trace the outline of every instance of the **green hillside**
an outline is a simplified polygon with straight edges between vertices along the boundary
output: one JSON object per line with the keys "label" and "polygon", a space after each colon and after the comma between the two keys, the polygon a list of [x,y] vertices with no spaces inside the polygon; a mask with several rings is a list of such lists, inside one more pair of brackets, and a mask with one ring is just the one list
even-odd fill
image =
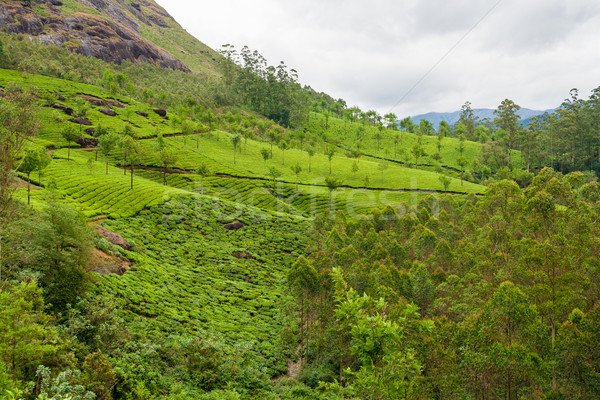
{"label": "green hillside", "polygon": [[394,115],[361,110],[301,84],[286,64],[270,66],[258,52],[224,47],[224,56],[192,37],[153,0],[137,0],[0,2],[0,182],[0,400],[186,399],[493,399],[582,399],[599,397],[597,350],[600,271],[597,223],[600,212],[600,190],[596,180],[598,145],[594,122],[600,114],[596,97],[566,104],[563,109],[527,128],[510,123],[513,104],[506,100],[507,118],[477,126],[474,120],[434,130],[427,124],[407,125]]}

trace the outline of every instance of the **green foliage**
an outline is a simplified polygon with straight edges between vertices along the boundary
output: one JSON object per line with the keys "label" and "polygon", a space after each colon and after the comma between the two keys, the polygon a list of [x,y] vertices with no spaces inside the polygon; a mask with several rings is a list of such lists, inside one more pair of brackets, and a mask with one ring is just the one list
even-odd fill
{"label": "green foliage", "polygon": [[34,283],[22,283],[8,290],[3,290],[0,294],[0,365],[4,365],[14,382],[31,376],[37,365],[43,363],[56,354],[58,349],[55,341],[56,333],[48,326],[49,318],[43,311],[44,303],[41,292]]}

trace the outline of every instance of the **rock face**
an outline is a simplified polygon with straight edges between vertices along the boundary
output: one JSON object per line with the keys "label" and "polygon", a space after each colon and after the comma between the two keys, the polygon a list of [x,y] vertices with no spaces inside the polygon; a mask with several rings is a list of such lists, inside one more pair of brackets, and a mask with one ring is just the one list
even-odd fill
{"label": "rock face", "polygon": [[87,118],[81,117],[77,117],[79,118],[74,118],[69,120],[69,122],[77,123],[78,124],[83,125],[90,126],[93,124]]}
{"label": "rock face", "polygon": [[57,103],[57,104],[52,105],[52,108],[54,108],[62,111],[71,116],[73,114],[74,110],[71,108]]}
{"label": "rock face", "polygon": [[116,116],[117,114],[113,110],[106,108],[102,108],[104,109],[100,109],[99,112],[105,115],[110,116]]}
{"label": "rock face", "polygon": [[109,241],[113,244],[121,247],[126,250],[131,250],[132,246],[122,237],[116,233],[109,230],[100,226],[94,230],[99,233]]}
{"label": "rock face", "polygon": [[[61,2],[54,0],[34,0],[17,2],[9,0],[0,0],[0,30],[9,33],[17,33],[26,35],[47,44],[68,48],[72,52],[99,58],[105,61],[119,64],[124,60],[135,62],[148,62],[162,67],[190,72],[189,68],[181,61],[166,51],[141,37],[139,30],[141,24],[169,27],[164,19],[172,19],[167,12],[151,0],[138,0],[134,2],[123,0],[78,0],[82,9],[90,12],[63,15],[60,8]],[[45,7],[46,12],[40,15],[33,10],[35,6]]]}
{"label": "rock face", "polygon": [[97,139],[81,138],[75,140],[75,143],[79,144],[82,148],[93,148],[97,146],[99,142]]}
{"label": "rock face", "polygon": [[224,228],[228,230],[237,230],[242,228],[245,226],[242,222],[236,221],[233,222],[225,225],[224,224]]}

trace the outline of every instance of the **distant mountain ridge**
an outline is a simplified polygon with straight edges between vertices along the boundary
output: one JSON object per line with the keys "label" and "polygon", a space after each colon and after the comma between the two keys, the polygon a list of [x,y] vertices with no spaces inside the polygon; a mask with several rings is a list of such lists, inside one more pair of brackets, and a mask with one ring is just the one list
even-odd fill
{"label": "distant mountain ridge", "polygon": [[[432,112],[411,117],[413,123],[418,124],[423,119],[430,121],[434,126],[437,129],[441,121],[445,121],[452,126],[459,120],[461,111],[455,111],[446,113]],[[556,109],[542,110],[535,110],[524,108],[522,108],[517,112],[520,117],[520,121],[525,124],[532,118],[543,114],[547,112],[552,112]],[[473,109],[473,114],[481,120],[486,118],[492,120],[495,118],[494,109],[478,108],[480,109]]]}

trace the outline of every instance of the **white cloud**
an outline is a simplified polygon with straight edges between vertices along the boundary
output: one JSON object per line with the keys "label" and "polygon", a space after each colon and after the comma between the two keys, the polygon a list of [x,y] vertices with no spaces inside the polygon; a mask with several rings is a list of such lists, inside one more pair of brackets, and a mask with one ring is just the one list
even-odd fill
{"label": "white cloud", "polygon": [[[495,107],[507,96],[526,108],[552,108],[560,104],[572,87],[580,87],[582,96],[587,96],[590,90],[599,85],[598,52],[600,48],[600,2],[592,0],[463,0],[420,0],[324,1],[259,0],[255,1],[225,0],[208,4],[177,0],[158,0],[192,35],[215,49],[225,42],[258,50],[272,65],[283,59],[288,66],[298,70],[301,82],[337,98],[344,98],[349,104],[386,113],[393,109],[400,116],[427,112],[457,110],[467,99],[476,107]],[[438,66],[407,95],[409,90],[438,62]],[[440,62],[441,58],[467,33],[463,41]],[[486,17],[470,31],[488,13]]]}

